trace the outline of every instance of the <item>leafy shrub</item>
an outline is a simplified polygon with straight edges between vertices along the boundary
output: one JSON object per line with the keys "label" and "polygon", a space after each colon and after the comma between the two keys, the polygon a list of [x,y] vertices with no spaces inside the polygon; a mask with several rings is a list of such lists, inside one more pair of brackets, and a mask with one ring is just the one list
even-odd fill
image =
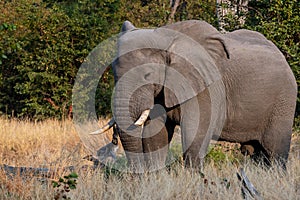
{"label": "leafy shrub", "polygon": [[[13,1],[5,0],[0,2],[0,113],[21,117],[28,117],[32,119],[42,119],[53,117],[60,119],[70,116],[72,110],[71,103],[72,88],[77,71],[89,52],[104,40],[119,32],[123,20],[130,20],[138,27],[152,27],[161,26],[169,23],[170,11],[170,0],[147,1],[135,0],[128,1],[124,0],[83,0],[79,1],[59,0],[27,0]],[[249,1],[248,13],[239,13],[239,18],[246,14],[246,21],[244,25],[238,24],[238,20],[232,16],[225,18],[229,22],[228,31],[243,27],[261,32],[276,44],[286,57],[294,73],[298,83],[300,86],[299,51],[299,6],[299,1],[295,0],[280,1],[260,0],[258,1]],[[206,0],[204,1],[181,1],[174,16],[174,21],[193,19],[202,19],[218,27],[218,20],[216,14],[216,1]],[[108,115],[110,111],[110,104],[113,85],[113,77],[112,72],[108,70],[100,81],[96,96],[97,100],[95,105],[98,115]],[[298,94],[298,107],[296,115],[300,114],[299,98]]]}
{"label": "leafy shrub", "polygon": [[[0,24],[0,54],[1,58],[0,71],[0,111],[5,114],[38,119],[44,119],[50,117],[55,117],[61,119],[69,115],[71,111],[71,93],[77,71],[84,59],[93,48],[120,27],[117,13],[119,4],[117,0],[95,1],[51,1],[43,2],[31,0],[23,0],[19,1],[0,1],[0,21],[5,23]],[[107,81],[105,87],[112,82]],[[114,21],[118,24],[114,27]]]}
{"label": "leafy shrub", "polygon": [[233,164],[238,164],[242,162],[244,158],[244,157],[241,153],[238,147],[238,144],[223,143],[221,144],[210,145],[208,149],[208,152],[205,158],[206,162],[212,163],[216,166],[218,167],[225,163],[227,163],[229,162]]}
{"label": "leafy shrub", "polygon": [[76,189],[78,175],[74,172],[73,172],[68,175],[64,176],[63,178],[59,178],[59,180],[57,181],[52,181],[53,188],[56,188],[56,192],[54,198],[55,200],[62,199],[71,199],[67,195],[70,191]]}

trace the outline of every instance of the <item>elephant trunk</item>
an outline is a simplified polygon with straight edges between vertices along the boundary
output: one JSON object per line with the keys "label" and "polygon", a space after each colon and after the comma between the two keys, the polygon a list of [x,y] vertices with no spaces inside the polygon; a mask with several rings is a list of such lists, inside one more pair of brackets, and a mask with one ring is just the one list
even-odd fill
{"label": "elephant trunk", "polygon": [[126,90],[116,90],[114,100],[114,118],[118,126],[118,131],[120,138],[122,144],[128,160],[129,166],[133,172],[139,173],[144,171],[145,162],[144,158],[142,136],[143,126],[135,125],[135,123],[142,115],[143,111],[148,110],[153,107],[154,104],[153,87],[149,85],[143,86],[132,92],[126,92]]}

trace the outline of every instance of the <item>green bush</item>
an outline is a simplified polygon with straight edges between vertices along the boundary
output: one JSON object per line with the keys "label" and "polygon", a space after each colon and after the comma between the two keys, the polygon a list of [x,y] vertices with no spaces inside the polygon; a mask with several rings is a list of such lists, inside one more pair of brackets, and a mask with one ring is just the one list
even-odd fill
{"label": "green bush", "polygon": [[68,193],[72,190],[74,190],[76,189],[78,176],[75,172],[73,172],[68,175],[67,175],[62,178],[61,176],[58,181],[54,181],[53,179],[52,184],[53,188],[57,188],[56,189],[54,197],[55,200],[64,199],[70,199],[72,198],[68,197]]}
{"label": "green bush", "polygon": [[[51,117],[55,117],[61,119],[70,114],[72,89],[77,71],[84,59],[95,46],[112,34],[118,32],[120,25],[119,15],[116,15],[120,4],[118,0],[94,1],[58,1],[49,1],[43,2],[31,0],[22,0],[20,1],[6,1],[0,2],[0,22],[4,22],[0,26],[0,92],[0,111],[5,114],[38,119],[43,119]],[[112,84],[109,77],[109,80],[101,84],[108,88],[107,84]],[[99,96],[104,96],[108,93],[101,90],[99,91],[105,94]],[[99,109],[104,109],[102,104]],[[111,104],[107,104],[106,110]]]}
{"label": "green bush", "polygon": [[216,166],[220,167],[222,164],[230,162],[230,163],[235,164],[240,164],[245,158],[241,153],[239,148],[237,144],[217,144],[213,145],[210,145],[208,149],[208,152],[205,158],[206,162],[214,164]]}
{"label": "green bush", "polygon": [[[71,110],[72,90],[77,71],[90,51],[103,41],[119,31],[123,21],[130,20],[138,27],[153,27],[160,26],[170,23],[170,0],[147,1],[135,0],[83,0],[79,1],[59,0],[25,0],[15,1],[5,0],[0,2],[0,113],[20,117],[28,117],[32,119],[43,119],[51,117],[61,119],[70,115]],[[299,86],[300,77],[299,60],[299,1],[295,0],[282,1],[278,0],[273,1],[262,0],[258,1],[250,1],[245,26],[237,25],[237,20],[232,16],[228,16],[228,31],[243,27],[261,32],[276,44],[286,57],[294,73]],[[218,27],[218,21],[216,15],[216,1],[206,0],[204,1],[181,1],[175,14],[173,21],[193,19],[202,19]],[[113,76],[111,70],[107,70],[99,84],[96,94],[96,108],[98,115],[109,115],[111,96],[113,85]],[[297,116],[300,112],[299,98],[298,103]],[[238,13],[242,15],[246,13]]]}

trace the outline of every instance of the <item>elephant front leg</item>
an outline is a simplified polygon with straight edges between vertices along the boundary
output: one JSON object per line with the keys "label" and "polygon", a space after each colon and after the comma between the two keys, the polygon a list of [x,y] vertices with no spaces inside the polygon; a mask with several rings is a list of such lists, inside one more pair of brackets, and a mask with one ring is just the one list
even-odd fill
{"label": "elephant front leg", "polygon": [[145,126],[143,133],[143,148],[145,161],[147,170],[149,171],[153,171],[164,168],[165,167],[165,163],[168,152],[169,140],[169,133],[167,132],[173,133],[172,130],[174,131],[175,126],[166,124],[162,118],[161,119],[157,119],[151,120],[149,124]]}
{"label": "elephant front leg", "polygon": [[207,96],[207,94],[201,94],[203,95],[197,98],[194,98],[188,101],[181,106],[182,114],[180,127],[181,125],[182,142],[184,162],[186,167],[199,168],[201,171],[203,164],[212,135],[208,133],[211,117],[211,107],[210,100]]}

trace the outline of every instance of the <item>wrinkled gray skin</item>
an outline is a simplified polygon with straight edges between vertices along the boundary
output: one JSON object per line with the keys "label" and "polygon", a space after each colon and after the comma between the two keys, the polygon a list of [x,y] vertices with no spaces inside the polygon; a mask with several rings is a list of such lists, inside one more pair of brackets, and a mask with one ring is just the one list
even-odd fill
{"label": "wrinkled gray skin", "polygon": [[[295,79],[284,57],[276,46],[259,33],[246,30],[239,30],[225,34],[221,34],[214,28],[205,22],[193,20],[180,22],[162,27],[180,32],[189,36],[199,43],[207,53],[207,57],[215,63],[221,75],[221,81],[226,93],[226,114],[219,139],[231,142],[237,142],[242,144],[244,151],[249,147],[254,148],[254,153],[263,152],[267,160],[279,160],[284,168],[289,152],[297,90]],[[148,119],[144,128],[140,127],[133,128],[137,137],[130,135],[126,130],[120,128],[120,121],[126,117],[124,105],[119,99],[122,95],[122,91],[116,91],[114,103],[114,117],[117,122],[119,135],[130,165],[134,171],[139,171],[140,164],[147,169],[164,165],[167,154],[167,148],[162,148],[168,145],[172,138],[175,126],[180,125],[181,129],[184,158],[186,166],[200,167],[209,142],[213,135],[205,138],[211,118],[211,98],[219,98],[216,96],[210,97],[208,90],[211,84],[203,77],[193,71],[193,67],[201,68],[203,63],[199,62],[199,66],[192,66],[183,59],[167,51],[143,49],[130,52],[120,57],[113,63],[113,68],[116,85],[121,77],[132,68],[147,63],[159,63],[178,71],[187,79],[196,92],[194,96],[188,95],[183,97],[178,100],[172,92],[162,85],[158,84],[149,84],[136,90],[130,100],[129,110],[132,123],[137,120],[144,110],[153,108],[154,104],[160,104],[166,111],[166,124],[162,116],[152,118],[157,120]],[[159,35],[160,28],[147,30],[135,28],[130,22],[125,21],[122,28],[123,33],[119,40],[119,51],[124,48],[123,43],[130,44],[142,38],[147,42],[146,36],[151,31]],[[157,126],[163,127],[156,136],[146,137],[150,130],[146,128],[148,123],[153,123]],[[185,48],[183,44],[177,45],[177,38],[168,47]],[[147,78],[151,70],[138,74],[142,78]],[[196,121],[191,118],[197,116],[200,111],[200,120]],[[164,74],[163,78],[168,80],[168,72],[159,72]],[[199,108],[194,107],[193,101],[198,102]],[[157,150],[161,150],[159,154],[149,155]],[[203,54],[199,54],[198,59],[203,60]],[[207,70],[206,74],[214,76],[211,72]],[[196,122],[196,130],[192,130],[188,127],[195,127]],[[161,38],[162,44],[165,38]],[[166,80],[158,81],[164,83]],[[154,80],[157,75],[152,77]]]}

